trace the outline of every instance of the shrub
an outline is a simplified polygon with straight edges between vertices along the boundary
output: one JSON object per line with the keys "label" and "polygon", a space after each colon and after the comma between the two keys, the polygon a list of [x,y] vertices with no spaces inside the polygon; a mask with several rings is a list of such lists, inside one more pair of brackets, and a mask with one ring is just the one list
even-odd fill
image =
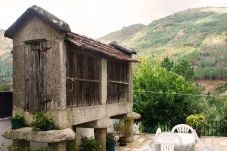
{"label": "shrub", "polygon": [[114,136],[114,134],[112,133],[108,133],[107,136],[107,145],[109,143],[116,142]]}
{"label": "shrub", "polygon": [[11,118],[11,123],[12,129],[16,129],[21,128],[24,126],[23,116],[22,113],[16,112],[16,114],[15,112]]}
{"label": "shrub", "polygon": [[202,128],[207,123],[206,118],[204,114],[195,114],[188,116],[186,119],[186,123],[193,127],[194,128]]}
{"label": "shrub", "polygon": [[81,143],[79,147],[79,151],[100,151],[100,147],[99,143],[96,142],[95,139],[84,137],[81,139]]}
{"label": "shrub", "polygon": [[48,113],[40,112],[39,112],[35,114],[33,118],[32,125],[33,129],[48,130],[53,129],[53,121],[49,115]]}
{"label": "shrub", "polygon": [[9,146],[8,145],[8,149],[7,147],[8,151],[53,151],[48,147],[42,147],[38,149],[32,149],[29,147],[24,147],[17,145],[13,144]]}
{"label": "shrub", "polygon": [[117,133],[124,133],[125,130],[124,119],[120,119],[117,123],[116,121],[113,126],[114,126],[114,131]]}
{"label": "shrub", "polygon": [[11,120],[18,120],[23,119],[23,117],[22,113],[19,112],[15,112],[11,118]]}
{"label": "shrub", "polygon": [[69,141],[68,145],[67,143],[67,151],[78,151],[79,149],[79,147],[76,141],[76,139],[72,141]]}

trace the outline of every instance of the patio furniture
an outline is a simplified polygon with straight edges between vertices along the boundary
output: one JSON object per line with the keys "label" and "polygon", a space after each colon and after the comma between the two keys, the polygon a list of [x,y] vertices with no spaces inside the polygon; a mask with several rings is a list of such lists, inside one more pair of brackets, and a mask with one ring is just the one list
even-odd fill
{"label": "patio furniture", "polygon": [[200,150],[198,151],[213,151],[213,150],[201,141],[197,134],[195,130],[194,129],[193,133],[195,137],[197,142],[198,142],[200,146]]}
{"label": "patio furniture", "polygon": [[156,131],[155,137],[159,134],[161,133],[161,129],[159,127]]}
{"label": "patio furniture", "polygon": [[157,151],[174,151],[174,149],[175,141],[178,141],[181,145],[182,141],[181,138],[177,135],[175,133],[169,132],[165,132],[161,133],[156,136],[154,141],[155,145]]}
{"label": "patio furniture", "polygon": [[191,133],[189,132],[193,133],[194,129],[190,126],[185,124],[179,124],[177,125],[172,128],[172,132],[175,133],[175,132],[180,133]]}
{"label": "patio furniture", "polygon": [[196,142],[197,142],[195,137],[193,133],[174,133],[177,135],[181,138],[182,142],[180,142],[176,140],[175,143],[175,151],[195,151],[195,146]]}

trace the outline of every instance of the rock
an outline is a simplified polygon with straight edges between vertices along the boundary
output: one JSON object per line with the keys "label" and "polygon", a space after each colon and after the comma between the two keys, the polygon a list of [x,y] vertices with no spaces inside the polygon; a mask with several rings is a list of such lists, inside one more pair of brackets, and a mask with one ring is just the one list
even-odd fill
{"label": "rock", "polygon": [[76,139],[75,138],[75,132],[71,129],[69,128],[61,130],[57,130],[41,131],[35,131],[30,127],[25,127],[23,128],[17,129],[13,129],[9,128],[4,131],[2,135],[4,137],[10,139],[16,139],[30,141],[34,142],[51,143],[55,143],[63,141],[72,140]]}

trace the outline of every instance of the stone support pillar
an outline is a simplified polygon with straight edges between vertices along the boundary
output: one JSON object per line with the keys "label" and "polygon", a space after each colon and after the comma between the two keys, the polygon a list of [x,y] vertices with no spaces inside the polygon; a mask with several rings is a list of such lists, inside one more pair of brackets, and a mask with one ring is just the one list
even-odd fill
{"label": "stone support pillar", "polygon": [[126,138],[126,142],[128,143],[132,143],[134,140],[133,134],[134,132],[134,126],[133,128],[134,120],[132,119],[125,119],[124,123],[126,127],[124,133],[124,134]]}
{"label": "stone support pillar", "polygon": [[140,116],[139,114],[135,112],[131,112],[127,114],[125,118],[125,123],[124,123],[126,128],[125,129],[124,134],[126,138],[126,142],[128,143],[132,143],[134,140],[134,135],[133,137],[134,131],[134,120],[137,119],[141,118],[141,114]]}
{"label": "stone support pillar", "polygon": [[49,143],[48,146],[49,146],[51,150],[56,151],[66,151],[66,141],[61,141],[63,142],[53,143]]}
{"label": "stone support pillar", "polygon": [[101,145],[101,150],[99,151],[106,151],[106,142],[107,128],[95,128],[94,131],[95,136],[95,140]]}
{"label": "stone support pillar", "polygon": [[100,75],[101,85],[100,92],[101,100],[101,104],[106,104],[107,98],[107,60],[105,59],[101,59],[101,68]]}
{"label": "stone support pillar", "polygon": [[29,142],[25,140],[20,140],[14,139],[13,142],[13,146],[17,146],[21,148],[29,148],[30,146],[30,142]]}

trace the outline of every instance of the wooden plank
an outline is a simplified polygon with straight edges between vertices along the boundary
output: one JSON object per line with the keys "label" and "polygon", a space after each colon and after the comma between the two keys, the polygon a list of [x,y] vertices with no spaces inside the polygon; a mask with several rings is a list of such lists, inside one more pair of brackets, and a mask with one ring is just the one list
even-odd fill
{"label": "wooden plank", "polygon": [[30,92],[29,86],[29,82],[30,78],[29,73],[30,66],[29,65],[29,58],[28,54],[30,47],[29,45],[24,45],[24,68],[25,74],[24,72],[25,78],[25,104],[24,109],[25,111],[29,111],[29,90]]}
{"label": "wooden plank", "polygon": [[44,73],[44,70],[46,63],[45,57],[46,55],[45,56],[46,52],[44,51],[42,51],[46,49],[46,43],[44,42],[40,42],[40,50],[38,50],[39,58],[39,64],[40,72],[39,70],[40,74],[39,72],[40,77],[39,81],[39,85],[40,93],[39,91],[40,95],[39,93],[40,105],[39,110],[42,111],[46,111],[46,89],[45,91],[46,85]]}
{"label": "wooden plank", "polygon": [[78,81],[85,82],[98,83],[101,81],[97,80],[83,79],[75,78],[67,77],[67,79]]}
{"label": "wooden plank", "polygon": [[109,80],[108,82],[118,84],[128,85],[130,83],[119,81],[113,81]]}

